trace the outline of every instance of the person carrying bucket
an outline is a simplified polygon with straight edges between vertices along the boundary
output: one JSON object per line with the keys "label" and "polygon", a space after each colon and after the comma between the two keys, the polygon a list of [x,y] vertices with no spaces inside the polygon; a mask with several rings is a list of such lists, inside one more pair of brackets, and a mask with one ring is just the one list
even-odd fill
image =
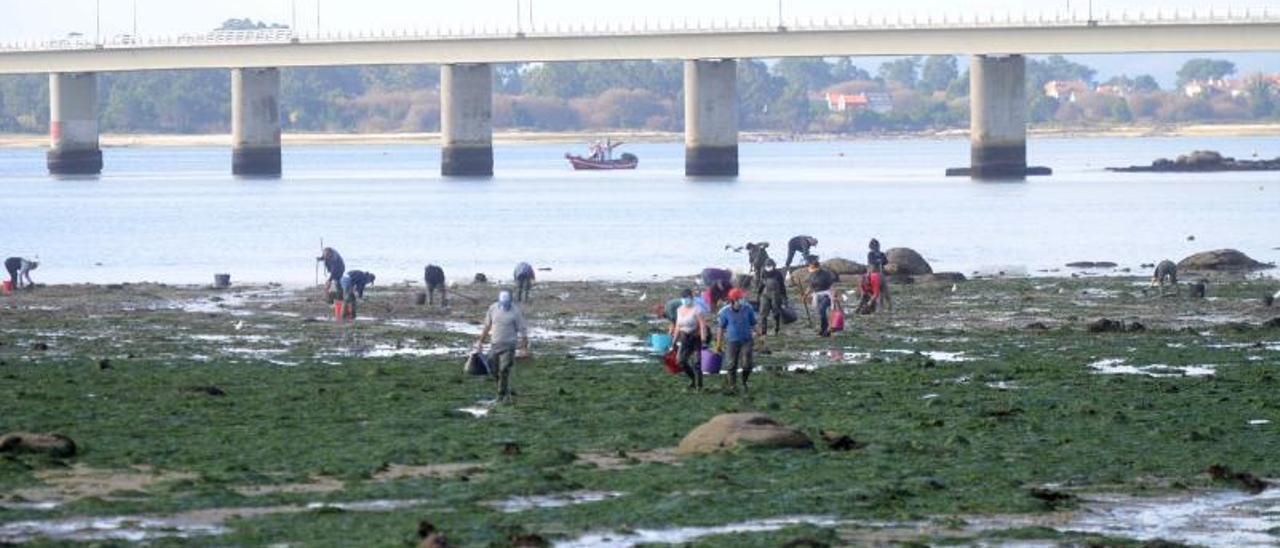
{"label": "person carrying bucket", "polygon": [[872,288],[875,298],[874,307],[875,311],[890,311],[892,306],[885,269],[888,262],[886,254],[881,251],[878,239],[872,238],[869,242],[869,250],[867,256],[867,266],[869,282],[873,284]]}
{"label": "person carrying bucket", "polygon": [[729,375],[727,381],[730,391],[737,392],[737,371],[742,365],[742,384],[744,392],[749,392],[748,380],[754,365],[753,332],[758,321],[755,312],[747,301],[746,294],[741,288],[733,288],[728,295],[729,304],[722,308],[718,314],[718,322],[719,326],[717,344],[720,350],[727,351]]}
{"label": "person carrying bucket", "polygon": [[513,302],[512,292],[505,290],[499,291],[498,300],[488,308],[485,316],[484,325],[475,346],[475,353],[482,353],[485,337],[491,337],[490,351],[487,356],[491,374],[496,378],[498,390],[497,397],[498,402],[510,402],[514,394],[511,383],[517,348],[528,351],[528,329],[526,320],[520,307]]}
{"label": "person carrying bucket", "polygon": [[676,318],[671,326],[670,333],[672,340],[672,346],[677,349],[677,361],[680,367],[690,379],[689,390],[701,390],[703,385],[703,374],[700,367],[693,367],[690,362],[693,356],[698,355],[705,340],[709,337],[709,332],[706,322],[705,316],[700,307],[695,304],[692,291],[686,288],[682,293],[681,304],[676,311]]}
{"label": "person carrying bucket", "polygon": [[821,267],[818,257],[810,255],[807,260],[807,268],[809,273],[808,282],[808,292],[806,297],[811,299],[820,321],[819,324],[818,337],[830,337],[829,311],[832,307],[839,305],[839,293],[831,290],[840,277],[830,270]]}
{"label": "person carrying bucket", "polygon": [[782,324],[782,311],[787,302],[786,277],[773,260],[769,259],[764,264],[764,268],[760,276],[760,282],[757,286],[757,299],[760,304],[760,335],[763,336],[767,334],[770,316],[774,318],[775,324],[775,334],[779,334]]}
{"label": "person carrying bucket", "polygon": [[316,258],[316,261],[322,261],[326,272],[328,276],[325,283],[324,291],[327,296],[337,285],[339,290],[341,281],[345,270],[345,263],[339,253],[334,249],[330,247],[323,248],[321,256]]}
{"label": "person carrying bucket", "polygon": [[19,289],[25,286],[29,289],[33,289],[34,285],[29,272],[39,267],[39,262],[19,257],[11,257],[6,259],[4,265],[10,277],[9,282],[13,289]]}
{"label": "person carrying bucket", "polygon": [[535,273],[533,267],[526,262],[521,262],[516,265],[513,273],[513,277],[516,282],[517,290],[515,298],[517,302],[523,303],[528,302],[530,289],[535,278]]}

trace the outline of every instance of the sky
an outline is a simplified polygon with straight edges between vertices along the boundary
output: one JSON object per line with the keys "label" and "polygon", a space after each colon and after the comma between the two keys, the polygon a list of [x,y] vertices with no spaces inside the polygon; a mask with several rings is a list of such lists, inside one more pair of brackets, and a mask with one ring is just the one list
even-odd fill
{"label": "sky", "polygon": [[[576,22],[658,19],[776,19],[780,3],[784,18],[807,18],[931,14],[1002,16],[1007,13],[1077,13],[1083,18],[1091,7],[1094,13],[1147,10],[1253,8],[1259,10],[1267,6],[1280,15],[1280,0],[895,0],[891,2],[836,0],[557,0],[17,0],[0,0],[0,42],[39,40],[62,37],[73,31],[92,38],[97,31],[102,38],[134,33],[136,12],[137,35],[150,36],[205,32],[229,17],[248,18],[289,25],[296,19],[298,31],[382,30],[480,25],[515,27],[518,1],[521,23],[540,25]],[[96,20],[100,5],[100,28]]]}

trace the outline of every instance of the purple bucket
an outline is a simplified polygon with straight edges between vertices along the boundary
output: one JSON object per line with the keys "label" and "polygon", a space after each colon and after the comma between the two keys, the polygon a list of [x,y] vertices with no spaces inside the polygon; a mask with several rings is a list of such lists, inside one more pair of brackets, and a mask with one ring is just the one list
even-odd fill
{"label": "purple bucket", "polygon": [[701,370],[705,374],[717,374],[720,372],[722,363],[722,355],[703,348],[700,355]]}

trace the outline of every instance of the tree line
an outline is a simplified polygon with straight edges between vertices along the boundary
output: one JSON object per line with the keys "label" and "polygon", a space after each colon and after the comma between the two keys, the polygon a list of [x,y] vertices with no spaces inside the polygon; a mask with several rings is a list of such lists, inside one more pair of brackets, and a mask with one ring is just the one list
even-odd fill
{"label": "tree line", "polygon": [[[900,57],[881,63],[872,73],[848,58],[788,58],[769,62],[747,58],[738,62],[739,125],[742,130],[792,132],[880,132],[938,130],[968,127],[968,71],[962,71],[955,56]],[[626,129],[679,131],[683,126],[683,64],[679,61],[651,61],[538,63],[495,65],[494,127],[550,131]],[[1181,86],[1191,81],[1216,80],[1235,74],[1235,66],[1225,60],[1190,59],[1178,73],[1178,88],[1164,91],[1152,75],[1118,76],[1102,83],[1123,94],[1094,92],[1096,70],[1059,56],[1027,60],[1028,113],[1031,123],[1072,126],[1143,122],[1152,124],[1223,121],[1272,121],[1280,119],[1280,99],[1275,81],[1254,78],[1241,92],[1188,97]],[[283,68],[281,106],[283,130],[298,132],[414,132],[439,130],[439,67],[432,65]],[[225,70],[174,70],[100,74],[100,126],[107,133],[227,133],[230,123],[230,73]],[[48,130],[47,75],[0,76],[0,132],[44,132]],[[872,93],[891,98],[893,109],[885,113],[866,109],[831,112],[822,96],[828,92],[847,94]],[[1088,88],[1070,97],[1046,97],[1044,84],[1054,81],[1082,81]],[[269,28],[262,23],[228,19],[222,29]]]}

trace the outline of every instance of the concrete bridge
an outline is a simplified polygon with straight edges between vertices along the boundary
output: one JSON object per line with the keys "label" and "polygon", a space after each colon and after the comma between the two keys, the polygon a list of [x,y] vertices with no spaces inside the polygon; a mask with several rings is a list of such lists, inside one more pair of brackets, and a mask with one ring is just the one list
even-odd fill
{"label": "concrete bridge", "polygon": [[677,59],[685,60],[686,175],[732,176],[738,173],[736,59],[868,55],[971,54],[971,167],[958,171],[979,178],[1021,178],[1028,174],[1026,147],[1025,58],[1027,54],[1280,51],[1280,10],[1204,10],[1195,12],[1107,13],[1096,19],[1039,15],[955,19],[937,18],[785,21],[637,22],[526,29],[444,29],[312,36],[278,30],[230,32],[150,38],[128,37],[112,42],[58,41],[0,46],[0,74],[50,73],[51,137],[48,166],[53,174],[95,174],[101,171],[96,98],[96,72],[210,68],[232,69],[233,174],[280,175],[279,69],[283,67],[429,63],[441,65],[442,173],[447,176],[487,176],[493,173],[492,134],[492,63]]}

